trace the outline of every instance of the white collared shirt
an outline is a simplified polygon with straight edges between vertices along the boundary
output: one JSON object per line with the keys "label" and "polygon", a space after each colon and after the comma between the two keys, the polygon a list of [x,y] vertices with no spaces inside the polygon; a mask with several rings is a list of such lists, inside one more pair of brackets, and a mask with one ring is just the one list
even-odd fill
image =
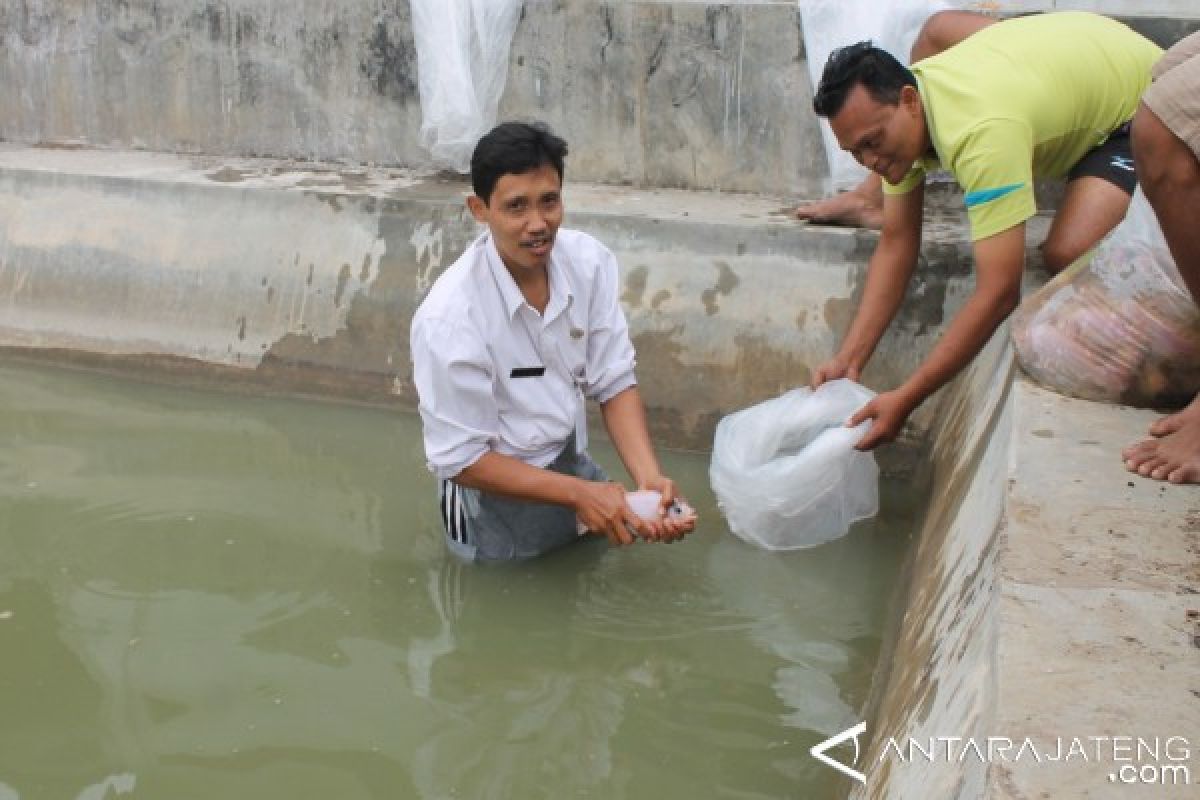
{"label": "white collared shirt", "polygon": [[485,232],[438,278],[414,316],[409,337],[428,467],[440,479],[451,479],[491,450],[542,468],[554,460],[574,431],[578,450],[587,446],[583,396],[602,403],[636,383],[634,351],[618,298],[618,270],[615,256],[595,238],[581,232],[561,228],[556,236],[548,268],[550,297],[543,316],[529,305],[499,257],[490,234]]}

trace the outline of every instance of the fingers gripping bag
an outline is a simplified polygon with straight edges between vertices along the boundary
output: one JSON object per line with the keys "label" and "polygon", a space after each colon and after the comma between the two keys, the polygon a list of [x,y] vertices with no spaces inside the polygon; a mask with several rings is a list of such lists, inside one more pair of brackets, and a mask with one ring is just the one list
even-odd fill
{"label": "fingers gripping bag", "polygon": [[1089,259],[1077,262],[1026,300],[1014,315],[1012,333],[1017,357],[1024,371],[1040,384],[1064,394],[1086,399],[1152,407],[1183,405],[1200,390],[1200,313],[1174,263],[1152,208],[1139,187],[1126,216]]}
{"label": "fingers gripping bag", "polygon": [[710,482],[732,532],[746,541],[773,551],[812,547],[843,536],[855,521],[878,514],[878,468],[872,453],[853,449],[869,428],[869,421],[851,429],[844,425],[853,414],[874,397],[874,393],[853,381],[841,379],[822,384],[816,391],[804,387],[724,417],[717,426],[710,468]]}

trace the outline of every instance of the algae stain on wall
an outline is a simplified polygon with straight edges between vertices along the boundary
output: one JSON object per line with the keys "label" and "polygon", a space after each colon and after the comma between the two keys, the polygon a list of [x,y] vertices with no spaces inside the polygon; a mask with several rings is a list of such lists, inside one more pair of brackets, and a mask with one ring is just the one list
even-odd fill
{"label": "algae stain on wall", "polygon": [[446,254],[461,252],[478,235],[479,229],[463,210],[430,206],[418,211],[425,219],[415,223],[413,208],[382,210],[374,216],[373,247],[364,259],[358,281],[354,278],[353,257],[346,253],[335,280],[355,284],[357,291],[343,293],[343,325],[319,336],[292,333],[276,341],[263,361],[264,368],[280,380],[314,382],[335,395],[357,399],[415,404],[409,349],[409,323],[421,299],[445,266]]}
{"label": "algae stain on wall", "polygon": [[443,264],[444,253],[443,242],[443,231],[432,222],[423,222],[416,226],[409,240],[416,253],[415,259],[418,268],[416,275],[416,289],[418,293],[425,293],[432,284],[435,274],[439,272]]}
{"label": "algae stain on wall", "polygon": [[710,288],[703,291],[701,295],[701,299],[704,305],[706,314],[710,316],[715,315],[719,310],[718,299],[722,296],[729,296],[741,281],[726,261],[715,261],[714,264],[718,272],[717,282]]}
{"label": "algae stain on wall", "polygon": [[648,282],[649,268],[645,265],[638,265],[628,272],[625,278],[625,290],[621,296],[621,302],[631,308],[637,309],[641,306]]}

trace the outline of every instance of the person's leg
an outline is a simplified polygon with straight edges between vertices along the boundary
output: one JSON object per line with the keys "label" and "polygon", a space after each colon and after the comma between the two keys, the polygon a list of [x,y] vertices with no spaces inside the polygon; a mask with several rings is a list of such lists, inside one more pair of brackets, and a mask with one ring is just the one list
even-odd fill
{"label": "person's leg", "polygon": [[952,47],[983,28],[995,23],[996,19],[975,12],[959,11],[943,11],[931,15],[922,27],[911,49],[909,63],[915,63]]}
{"label": "person's leg", "polygon": [[[1200,303],[1200,227],[1196,223],[1195,209],[1200,207],[1200,35],[1195,34],[1172,48],[1163,59],[1166,70],[1155,69],[1159,78],[1144,97],[1133,125],[1133,152],[1143,189],[1157,216],[1175,263],[1194,300]],[[1200,483],[1200,395],[1182,411],[1157,421],[1149,430],[1153,438],[1128,447],[1121,454],[1128,469],[1144,476],[1179,483]]]}
{"label": "person's leg", "polygon": [[[1169,50],[1156,69],[1157,78],[1145,94],[1133,122],[1133,156],[1144,191],[1157,216],[1177,267],[1196,302],[1200,305],[1200,228],[1197,224],[1196,204],[1200,194],[1200,32],[1188,37]],[[1170,67],[1165,73],[1158,71],[1165,65]]]}
{"label": "person's leg", "polygon": [[[1134,121],[1134,155],[1144,192],[1158,219],[1168,246],[1177,267],[1194,300],[1200,297],[1200,226],[1197,215],[1200,204],[1200,157],[1170,130],[1144,103]],[[1200,112],[1200,98],[1196,100]]]}
{"label": "person's leg", "polygon": [[[829,224],[878,229],[882,226],[882,178],[870,171],[860,184],[852,189],[814,203],[799,206],[791,212],[795,218],[821,224]],[[948,49],[977,31],[995,22],[993,18],[978,13],[961,11],[942,11],[931,15],[923,25],[911,49],[909,63],[914,63]]]}
{"label": "person's leg", "polygon": [[1129,206],[1130,196],[1125,190],[1102,178],[1087,175],[1070,181],[1046,239],[1040,246],[1045,266],[1054,274],[1068,266],[1091,249],[1122,220]]}
{"label": "person's leg", "polygon": [[1126,124],[1111,133],[1105,142],[1086,153],[1072,168],[1067,176],[1067,188],[1046,239],[1040,247],[1045,265],[1050,271],[1057,273],[1088,252],[1124,218],[1138,182],[1131,147],[1130,125]]}

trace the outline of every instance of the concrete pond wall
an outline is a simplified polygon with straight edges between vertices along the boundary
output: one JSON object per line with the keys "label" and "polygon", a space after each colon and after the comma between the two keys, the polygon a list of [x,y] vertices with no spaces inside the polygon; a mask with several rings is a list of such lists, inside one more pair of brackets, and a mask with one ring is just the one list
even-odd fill
{"label": "concrete pond wall", "polygon": [[[51,142],[168,152],[295,159],[422,168],[432,165],[416,136],[422,122],[409,0],[119,0],[23,0],[0,5],[0,139],[27,144]],[[808,196],[820,194],[828,171],[811,102],[800,15],[795,0],[761,0],[719,3],[682,0],[527,0],[514,39],[500,117],[544,119],[573,145],[572,176],[578,180],[648,187],[714,189]],[[1200,12],[1192,2],[981,0],[953,4],[1004,14],[1051,8],[1087,8],[1117,15],[1164,45],[1195,28]]]}
{"label": "concrete pond wall", "polygon": [[[0,156],[0,346],[55,351],[83,361],[114,360],[148,370],[169,369],[262,388],[326,393],[365,402],[414,406],[408,351],[408,322],[425,289],[480,230],[464,208],[465,185],[402,172],[315,170],[279,162],[207,161],[168,155],[8,146]],[[568,224],[598,235],[622,261],[625,306],[639,355],[639,370],[658,435],[669,445],[706,450],[721,414],[808,381],[810,366],[829,356],[851,318],[876,234],[863,231],[809,228],[788,220],[770,198],[568,184]],[[867,374],[878,385],[893,385],[914,367],[969,291],[970,271],[960,230],[949,223],[932,229],[909,301]]]}

